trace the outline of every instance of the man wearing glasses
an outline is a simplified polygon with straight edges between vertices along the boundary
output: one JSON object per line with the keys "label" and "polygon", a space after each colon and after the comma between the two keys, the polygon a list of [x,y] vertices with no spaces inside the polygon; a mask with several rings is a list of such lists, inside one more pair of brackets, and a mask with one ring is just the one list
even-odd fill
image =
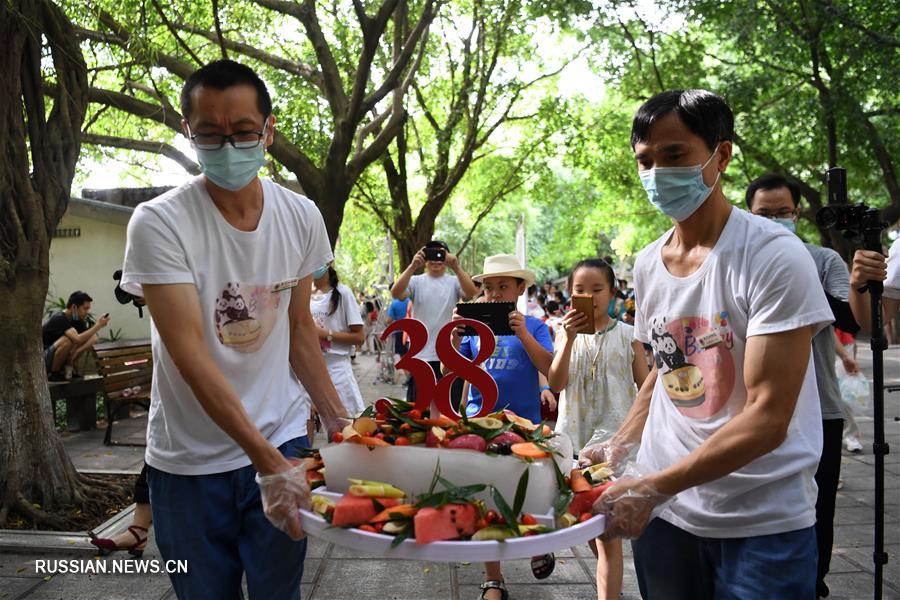
{"label": "man wearing glasses", "polygon": [[204,174],[137,208],[129,224],[121,288],[145,299],[151,313],[154,372],[146,455],[153,521],[163,559],[188,561],[188,573],[171,575],[178,598],[238,598],[244,573],[251,598],[298,598],[306,547],[297,508],[310,504],[304,469],[289,462],[307,442],[306,427],[309,411],[299,384],[305,386],[330,432],[341,429],[346,413],[330,380],[319,375],[326,371],[309,307],[310,273],[333,258],[322,216],[311,201],[257,176],[275,132],[271,99],[264,83],[249,67],[223,59],[200,68],[185,82],[181,97],[184,133],[195,149]]}
{"label": "man wearing glasses", "polygon": [[[823,446],[815,477],[818,489],[816,501],[816,533],[818,553],[816,591],[818,597],[826,597],[830,592],[823,578],[829,573],[833,541],[833,526],[837,488],[839,483],[844,422],[841,406],[841,396],[835,366],[835,356],[840,357],[847,373],[859,372],[859,365],[836,340],[833,326],[827,326],[812,337],[812,350],[816,382],[822,417]],[[800,190],[796,183],[778,174],[768,174],[751,181],[746,191],[745,200],[748,210],[756,215],[770,219],[794,233],[800,213]],[[853,324],[847,324],[845,319],[850,312],[848,301],[850,280],[846,265],[840,255],[832,249],[804,243],[815,263],[820,281],[837,320],[838,325],[850,330]]]}

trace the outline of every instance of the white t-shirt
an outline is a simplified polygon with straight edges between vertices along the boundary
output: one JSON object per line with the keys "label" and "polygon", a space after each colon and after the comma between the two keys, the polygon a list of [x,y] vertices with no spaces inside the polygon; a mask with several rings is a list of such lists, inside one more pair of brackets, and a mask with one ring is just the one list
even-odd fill
{"label": "white t-shirt", "polygon": [[[887,278],[883,285],[883,293],[884,297],[894,299],[900,299],[900,237],[891,244],[887,260]],[[894,315],[888,315],[889,318]]]}
{"label": "white t-shirt", "polygon": [[420,274],[412,277],[408,286],[408,292],[412,302],[412,317],[424,323],[428,332],[428,340],[423,349],[418,353],[417,358],[428,361],[439,361],[435,349],[436,337],[440,329],[451,320],[453,311],[457,302],[463,297],[460,283],[456,277],[448,275],[434,277],[428,274]]}
{"label": "white t-shirt", "polygon": [[[652,473],[682,459],[743,410],[747,393],[744,383],[744,354],[747,337],[788,331],[813,324],[815,333],[834,320],[812,259],[801,240],[776,223],[734,208],[718,241],[698,270],[686,277],[674,277],[664,266],[660,252],[672,229],[639,253],[634,270],[636,298],[635,338],[652,345],[659,372],[638,456],[638,463]],[[822,449],[821,415],[811,354],[786,440],[776,450],[719,479],[683,491],[659,516],[694,535],[717,538],[736,538],[785,532],[811,526],[815,521],[816,486],[813,479]]]}
{"label": "white t-shirt", "polygon": [[[198,292],[204,337],[212,358],[235,389],[252,422],[275,447],[305,433],[309,407],[290,368],[288,308],[292,289],[273,290],[305,276],[333,258],[321,213],[310,200],[263,179],[264,206],[258,226],[253,232],[240,231],[229,224],[213,203],[204,186],[202,176],[136,208],[129,223],[121,287],[130,293],[142,296],[142,284],[194,283]],[[221,473],[251,464],[246,454],[206,413],[178,371],[152,322],[151,332],[154,367],[147,437],[146,463],[168,473],[190,475]]]}
{"label": "white t-shirt", "polygon": [[[312,315],[317,325],[325,329],[335,332],[349,332],[351,325],[364,325],[360,314],[360,310],[353,292],[341,282],[336,288],[340,295],[340,303],[333,314],[328,314],[331,310],[331,290],[322,296],[312,295],[310,302],[310,307]],[[349,355],[352,345],[335,341],[330,342],[320,339],[320,343],[324,352],[340,355]]]}

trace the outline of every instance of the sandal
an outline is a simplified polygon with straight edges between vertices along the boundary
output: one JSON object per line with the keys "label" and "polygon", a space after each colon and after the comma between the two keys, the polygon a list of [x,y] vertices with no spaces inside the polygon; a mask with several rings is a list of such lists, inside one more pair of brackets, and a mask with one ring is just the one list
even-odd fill
{"label": "sandal", "polygon": [[[127,550],[130,555],[136,558],[141,558],[146,544],[148,540],[147,535],[148,529],[140,526],[133,525],[128,527],[127,531],[135,537],[135,543],[127,546],[118,546],[114,540],[110,538],[100,538],[95,535],[93,531],[87,531],[90,538],[90,543],[98,547],[101,556],[105,556],[117,550]],[[141,536],[137,531],[142,531],[145,535]]]}
{"label": "sandal", "polygon": [[481,592],[480,600],[484,600],[486,599],[485,595],[487,591],[494,589],[499,590],[501,594],[501,600],[509,600],[509,595],[503,580],[489,580],[484,582],[483,582],[480,588]]}
{"label": "sandal", "polygon": [[550,553],[544,555],[536,556],[531,559],[531,567],[533,575],[537,579],[544,579],[550,576],[554,572],[556,561],[554,553]]}

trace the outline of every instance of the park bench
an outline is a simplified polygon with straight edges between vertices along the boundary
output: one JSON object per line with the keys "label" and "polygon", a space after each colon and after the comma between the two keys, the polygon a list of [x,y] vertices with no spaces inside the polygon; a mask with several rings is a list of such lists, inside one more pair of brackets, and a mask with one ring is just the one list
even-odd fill
{"label": "park bench", "polygon": [[97,393],[103,391],[103,385],[102,378],[98,375],[88,375],[83,378],[66,381],[49,382],[49,387],[52,413],[55,421],[56,400],[65,399],[66,408],[67,430],[72,431],[87,431],[95,428],[97,419],[96,400]]}
{"label": "park bench", "polygon": [[93,348],[105,398],[105,409],[107,425],[104,441],[104,445],[132,445],[139,446],[145,444],[129,444],[112,441],[112,429],[117,415],[123,410],[127,411],[135,404],[142,406],[145,410],[149,410],[153,364],[150,339],[124,341],[110,342],[96,344]]}

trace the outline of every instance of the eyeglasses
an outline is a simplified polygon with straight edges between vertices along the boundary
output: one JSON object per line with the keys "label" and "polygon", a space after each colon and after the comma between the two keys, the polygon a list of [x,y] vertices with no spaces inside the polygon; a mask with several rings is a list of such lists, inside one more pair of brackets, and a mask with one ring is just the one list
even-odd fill
{"label": "eyeglasses", "polygon": [[793,209],[784,208],[775,212],[771,212],[763,210],[758,211],[755,214],[762,217],[771,219],[776,218],[789,218],[793,216],[796,210]]}
{"label": "eyeglasses", "polygon": [[222,148],[226,141],[233,147],[237,149],[250,149],[258,147],[265,135],[266,129],[265,123],[261,131],[241,131],[226,135],[210,133],[201,133],[189,135],[189,139],[193,142],[196,148],[203,150],[217,150]]}

